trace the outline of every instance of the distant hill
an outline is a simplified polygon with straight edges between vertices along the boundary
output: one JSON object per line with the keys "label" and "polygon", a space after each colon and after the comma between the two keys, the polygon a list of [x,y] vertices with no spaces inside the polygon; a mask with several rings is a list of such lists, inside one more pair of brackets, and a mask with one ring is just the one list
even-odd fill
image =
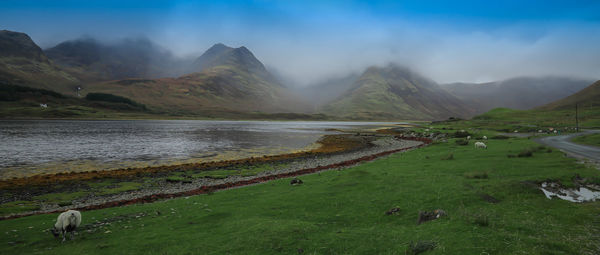
{"label": "distant hill", "polygon": [[0,30],[0,84],[5,84],[26,86],[57,91],[71,95],[75,94],[79,80],[53,64],[44,53],[39,46],[35,44],[27,34],[5,30]]}
{"label": "distant hill", "polygon": [[482,113],[494,108],[502,107],[525,110],[540,106],[570,95],[582,89],[592,82],[589,81],[559,77],[547,77],[539,78],[521,77],[502,81],[479,84],[471,83],[457,83],[442,85],[442,87],[460,99],[471,108],[476,109],[476,113]]}
{"label": "distant hill", "polygon": [[445,119],[449,117],[463,117],[470,116],[473,111],[460,102],[457,98],[442,89],[433,81],[413,72],[406,68],[395,65],[390,65],[386,67],[371,67],[366,70],[351,87],[351,89],[321,109],[324,113],[336,116],[358,119],[407,119],[422,120]]}
{"label": "distant hill", "polygon": [[190,63],[176,58],[167,50],[144,38],[122,40],[113,44],[103,43],[91,38],[84,38],[82,39],[67,41],[45,50],[46,55],[55,63],[79,78],[88,81],[110,80],[130,78],[155,78],[171,76],[177,76],[184,74]]}
{"label": "distant hill", "polygon": [[223,110],[231,111],[250,112],[256,111],[269,113],[282,112],[305,112],[306,106],[293,97],[289,91],[272,79],[272,75],[266,70],[261,62],[245,47],[232,48],[221,44],[212,47],[194,63],[201,71],[181,76],[177,78],[145,79],[129,79],[97,83],[86,87],[85,92],[98,92],[114,94],[131,98],[160,112],[171,113],[197,113],[202,112],[208,114]]}
{"label": "distant hill", "polygon": [[600,81],[596,81],[596,82],[573,94],[567,97],[553,102],[537,108],[543,110],[559,110],[568,109],[572,110],[577,103],[581,107],[588,107],[590,108],[595,107],[600,108]]}

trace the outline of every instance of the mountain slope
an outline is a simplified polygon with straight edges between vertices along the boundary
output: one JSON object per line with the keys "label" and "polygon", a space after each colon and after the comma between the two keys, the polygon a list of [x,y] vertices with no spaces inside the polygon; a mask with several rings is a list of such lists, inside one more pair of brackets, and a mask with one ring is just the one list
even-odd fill
{"label": "mountain slope", "polygon": [[156,78],[168,76],[177,76],[184,73],[186,65],[190,65],[185,61],[176,59],[170,52],[156,45],[147,39],[142,38],[138,39],[127,39],[111,44],[102,43],[92,38],[84,38],[82,39],[67,41],[45,50],[46,55],[54,62],[81,79],[94,81],[133,78]]}
{"label": "mountain slope", "polygon": [[0,30],[0,83],[5,84],[26,86],[57,91],[68,94],[74,94],[79,80],[54,65],[46,56],[39,46],[37,46],[27,34],[5,30]]}
{"label": "mountain slope", "polygon": [[548,110],[552,110],[573,109],[577,103],[581,107],[600,107],[600,80],[599,80],[585,88],[574,94],[567,97],[548,104],[540,107],[537,109]]}
{"label": "mountain slope", "polygon": [[466,83],[456,83],[444,85],[442,87],[463,101],[472,108],[476,109],[478,113],[482,113],[494,108],[501,107],[516,109],[529,109],[549,103],[572,94],[582,89],[592,82],[588,81],[559,77],[548,77],[538,78],[522,77],[510,79],[503,81],[480,84]]}
{"label": "mountain slope", "polygon": [[449,117],[463,117],[470,116],[472,111],[461,103],[458,99],[439,87],[436,83],[405,68],[394,65],[391,65],[383,68],[377,67],[370,67],[364,72],[348,92],[322,108],[323,113],[357,119],[409,119],[422,120],[445,119]]}
{"label": "mountain slope", "polygon": [[296,100],[287,89],[269,79],[271,76],[258,59],[248,50],[244,47],[235,49],[222,45],[215,45],[224,48],[227,52],[214,58],[206,58],[213,53],[215,46],[210,49],[196,63],[202,63],[202,71],[193,73],[175,78],[147,79],[130,79],[97,83],[87,87],[84,92],[103,92],[128,97],[147,105],[157,111],[161,112],[182,114],[189,113],[210,113],[224,110],[229,111],[248,112],[257,111],[270,113],[279,112],[303,112],[306,106]]}

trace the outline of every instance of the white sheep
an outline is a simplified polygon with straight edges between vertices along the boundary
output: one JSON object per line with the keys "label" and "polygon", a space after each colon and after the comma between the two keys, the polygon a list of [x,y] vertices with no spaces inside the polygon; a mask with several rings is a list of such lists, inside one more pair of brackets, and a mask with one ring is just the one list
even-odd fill
{"label": "white sheep", "polygon": [[484,135],[482,138],[484,139],[482,140],[487,140],[488,139],[487,136]]}
{"label": "white sheep", "polygon": [[475,148],[480,148],[487,149],[487,147],[485,143],[481,142],[477,142],[474,144]]}
{"label": "white sheep", "polygon": [[471,139],[471,136],[467,136],[466,139],[469,140]]}
{"label": "white sheep", "polygon": [[60,232],[62,235],[62,241],[64,242],[66,237],[66,233],[71,233],[71,239],[75,238],[74,237],[74,232],[81,223],[82,218],[79,211],[71,210],[62,213],[58,216],[57,221],[54,226],[51,232],[56,237],[58,237]]}

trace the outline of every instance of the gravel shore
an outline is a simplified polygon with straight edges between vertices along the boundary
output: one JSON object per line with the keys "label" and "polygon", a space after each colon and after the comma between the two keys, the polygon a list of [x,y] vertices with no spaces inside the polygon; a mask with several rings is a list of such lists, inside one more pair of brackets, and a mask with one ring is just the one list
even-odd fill
{"label": "gravel shore", "polygon": [[[373,135],[377,138],[372,142],[373,146],[356,151],[346,152],[329,155],[320,155],[313,158],[307,158],[295,159],[291,161],[284,167],[278,168],[274,170],[262,172],[256,175],[250,176],[232,176],[222,179],[201,178],[193,180],[191,183],[170,183],[165,181],[157,188],[145,189],[126,192],[110,196],[94,197],[75,200],[70,206],[58,207],[55,205],[49,205],[42,207],[40,211],[22,213],[8,216],[10,218],[29,215],[49,213],[77,208],[83,208],[91,206],[105,204],[116,201],[120,201],[133,200],[158,194],[175,194],[200,189],[203,187],[249,180],[259,177],[270,176],[285,173],[291,173],[306,169],[336,164],[382,153],[396,150],[416,147],[424,143],[420,141],[406,140],[400,140],[391,136],[383,135]],[[333,167],[324,170],[335,170],[343,167]]]}

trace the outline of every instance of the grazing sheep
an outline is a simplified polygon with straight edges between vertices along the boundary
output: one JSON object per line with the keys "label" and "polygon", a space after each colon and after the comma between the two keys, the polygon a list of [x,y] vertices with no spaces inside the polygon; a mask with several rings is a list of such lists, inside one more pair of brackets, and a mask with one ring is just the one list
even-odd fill
{"label": "grazing sheep", "polygon": [[475,148],[480,148],[487,149],[487,147],[485,143],[481,142],[477,142],[473,145],[475,145]]}
{"label": "grazing sheep", "polygon": [[469,140],[471,139],[471,136],[467,136],[466,139]]}
{"label": "grazing sheep", "polygon": [[488,139],[487,136],[483,136],[483,138],[482,136],[483,140],[487,140]]}
{"label": "grazing sheep", "polygon": [[62,233],[62,241],[64,242],[66,237],[66,233],[71,233],[71,239],[75,238],[74,237],[74,232],[81,223],[82,218],[79,211],[72,210],[68,210],[68,211],[61,213],[58,217],[53,229],[51,231],[54,236],[57,237],[59,236],[59,233]]}

